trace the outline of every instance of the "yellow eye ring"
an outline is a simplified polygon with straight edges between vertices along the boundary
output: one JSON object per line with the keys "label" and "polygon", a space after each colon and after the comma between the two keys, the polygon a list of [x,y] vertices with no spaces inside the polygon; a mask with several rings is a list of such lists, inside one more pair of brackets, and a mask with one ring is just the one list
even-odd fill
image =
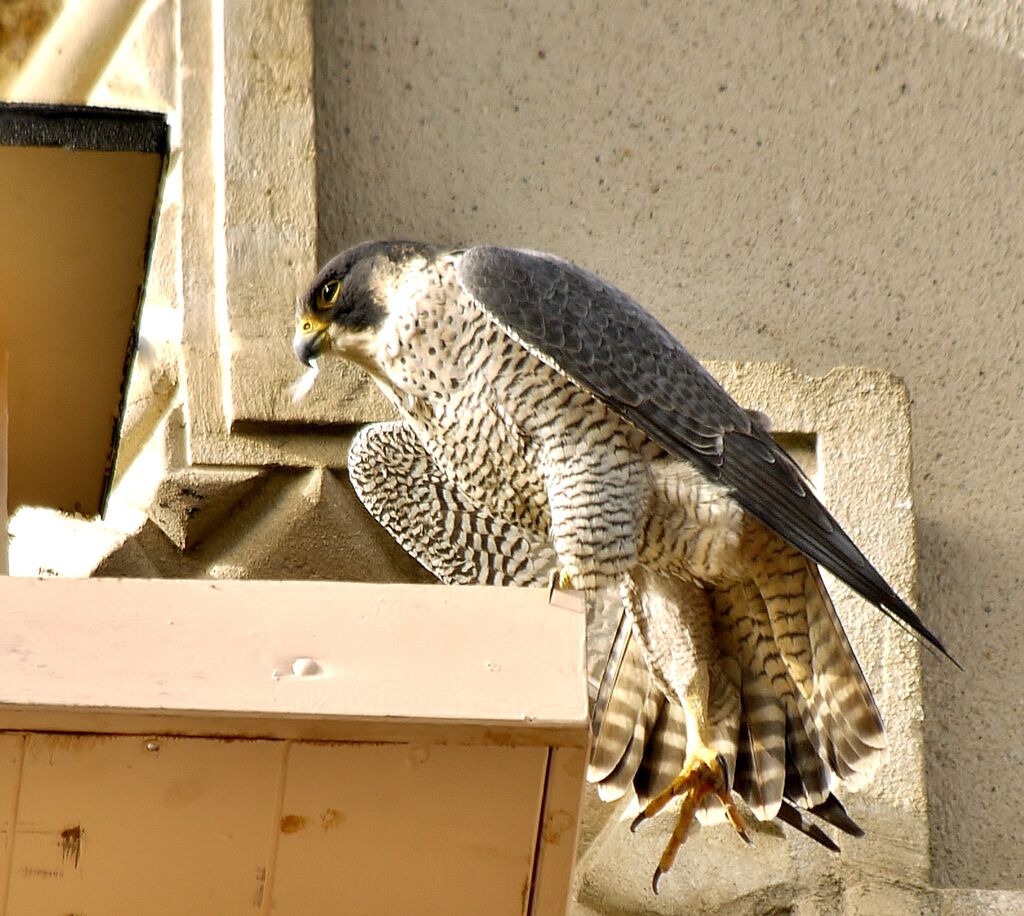
{"label": "yellow eye ring", "polygon": [[337,280],[328,280],[322,287],[319,293],[319,300],[318,304],[320,308],[328,308],[336,302],[339,296],[341,288],[341,283]]}

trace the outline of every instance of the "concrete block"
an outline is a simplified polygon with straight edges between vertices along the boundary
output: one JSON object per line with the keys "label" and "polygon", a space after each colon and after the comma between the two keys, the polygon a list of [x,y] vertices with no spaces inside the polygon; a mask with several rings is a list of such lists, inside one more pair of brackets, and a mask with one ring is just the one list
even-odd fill
{"label": "concrete block", "polygon": [[152,575],[155,570],[142,559],[132,542],[132,532],[120,530],[101,521],[76,517],[51,509],[26,507],[17,511],[10,521],[10,573],[17,576],[52,576],[87,577],[111,555],[127,548],[133,556],[132,564],[141,567],[137,574]]}
{"label": "concrete block", "polygon": [[938,916],[1020,916],[1024,911],[1024,892],[1007,890],[959,889],[946,888],[936,892],[939,900]]}
{"label": "concrete block", "polygon": [[168,555],[174,552],[173,547],[150,520],[145,519],[140,525],[96,563],[89,575],[98,578],[153,578],[186,577],[184,565],[178,556],[174,557],[173,572],[169,573]]}
{"label": "concrete block", "polygon": [[[637,809],[634,803],[617,803],[603,830],[596,837],[583,834],[577,872],[575,899],[592,912],[606,915],[642,912],[658,916],[680,913],[714,913],[743,899],[773,900],[780,897],[791,903],[801,879],[793,871],[786,843],[781,837],[760,833],[755,837],[756,849],[751,851],[730,828],[696,828],[681,850],[675,866],[662,883],[661,893],[655,897],[650,888],[653,872],[675,822],[671,814],[656,818],[633,835],[628,826]],[[596,797],[596,792],[589,792],[584,810],[589,821],[595,809],[612,808]],[[805,853],[809,840],[798,849]]]}
{"label": "concrete block", "polygon": [[261,501],[252,505],[243,516],[232,518],[217,543],[210,543],[209,575],[218,578],[333,579],[355,581],[432,581],[430,575],[411,559],[368,517],[349,485],[328,469],[314,469],[301,473],[280,473],[272,484],[266,487]]}
{"label": "concrete block", "polygon": [[143,4],[118,46],[113,52],[97,85],[90,97],[91,104],[171,111],[176,108],[178,76],[178,50],[176,41],[178,8],[177,0],[150,0]]}
{"label": "concrete block", "polygon": [[[145,392],[134,416],[136,425],[132,427],[131,434],[119,449],[116,466],[115,484],[108,504],[106,520],[128,531],[136,525],[136,515],[147,511],[153,503],[157,489],[163,480],[186,465],[185,419],[181,406],[170,400],[171,406],[158,414],[162,400],[166,405],[168,397],[159,395],[148,388],[148,380],[139,385]],[[143,435],[147,426],[150,430],[148,436]]]}
{"label": "concrete block", "polygon": [[45,32],[63,4],[63,0],[7,0],[0,8],[0,93],[4,93],[9,82],[16,77],[35,44]]}
{"label": "concrete block", "polygon": [[86,103],[140,9],[144,0],[81,0],[77,2],[63,4],[59,14],[39,41],[10,84],[7,95],[9,99],[75,103]]}
{"label": "concrete block", "polygon": [[269,473],[263,468],[229,468],[190,467],[173,472],[160,481],[149,510],[150,517],[180,550],[189,550],[201,541],[204,536],[224,521],[225,516],[236,508],[238,503],[253,493]]}
{"label": "concrete block", "polygon": [[[223,49],[225,73],[223,129],[224,242],[228,252],[223,307],[233,346],[220,352],[228,375],[230,403],[225,406],[229,421],[278,421],[288,416],[291,406],[286,387],[263,383],[284,377],[294,361],[290,348],[291,303],[315,270],[316,185],[312,80],[313,34],[309,0],[284,4],[261,0],[249,3],[223,5]],[[250,344],[270,343],[258,363],[242,361],[247,368],[240,371],[236,361]],[[267,309],[267,302],[280,302],[282,307]]]}

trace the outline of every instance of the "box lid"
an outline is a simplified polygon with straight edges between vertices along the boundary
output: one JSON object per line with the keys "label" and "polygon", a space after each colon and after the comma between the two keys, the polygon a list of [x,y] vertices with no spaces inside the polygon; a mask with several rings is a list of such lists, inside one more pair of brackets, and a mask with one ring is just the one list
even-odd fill
{"label": "box lid", "polygon": [[130,368],[136,347],[139,314],[161,186],[169,151],[169,128],[164,114],[74,106],[0,103],[0,186],[4,189],[0,214],[0,347],[9,353],[8,501],[11,511],[23,504],[47,506],[92,515],[102,511],[108,494]]}

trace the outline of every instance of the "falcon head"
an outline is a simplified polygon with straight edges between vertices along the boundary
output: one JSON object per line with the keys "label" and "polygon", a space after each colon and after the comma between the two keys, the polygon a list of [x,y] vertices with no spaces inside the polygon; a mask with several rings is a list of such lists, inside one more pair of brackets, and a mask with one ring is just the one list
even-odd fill
{"label": "falcon head", "polygon": [[332,353],[362,364],[368,363],[377,336],[388,316],[388,297],[410,263],[430,259],[439,249],[422,243],[403,241],[375,241],[361,244],[336,255],[320,271],[306,293],[298,300],[293,348],[298,359],[308,367],[319,357]]}

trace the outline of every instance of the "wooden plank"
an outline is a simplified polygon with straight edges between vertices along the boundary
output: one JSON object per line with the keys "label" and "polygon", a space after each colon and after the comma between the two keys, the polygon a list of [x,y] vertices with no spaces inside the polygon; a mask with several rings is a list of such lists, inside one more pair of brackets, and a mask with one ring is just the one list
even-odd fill
{"label": "wooden plank", "polygon": [[549,758],[544,802],[540,828],[540,840],[531,896],[530,916],[562,916],[566,911],[570,900],[585,782],[585,773],[589,755],[589,748],[553,748]]}
{"label": "wooden plank", "polygon": [[[445,740],[445,729],[456,729],[459,740],[488,744],[506,742],[584,746],[588,738],[584,658],[585,626],[580,602],[571,609],[549,605],[546,590],[335,583],[98,579],[80,580],[0,578],[0,601],[5,619],[0,635],[0,728],[132,731],[138,729],[197,733],[285,736],[303,721],[309,738],[401,740],[404,726],[430,725],[431,740]],[[306,675],[293,673],[300,658],[312,659]]]}
{"label": "wooden plank", "polygon": [[1,734],[0,739],[0,831],[3,853],[0,862],[0,914],[6,914],[9,883],[15,843],[15,827],[20,791],[23,759],[26,736],[19,734]]}
{"label": "wooden plank", "polygon": [[8,514],[8,394],[7,390],[8,358],[4,342],[0,340],[0,576],[7,576],[9,568]]}
{"label": "wooden plank", "polygon": [[305,916],[312,913],[396,914],[400,913],[504,916],[526,912],[548,752],[543,748],[458,746],[429,747],[420,745],[362,746],[295,744],[289,756],[272,895],[274,916]]}
{"label": "wooden plank", "polygon": [[[89,515],[101,511],[109,483],[124,392],[126,360],[134,344],[151,224],[164,163],[161,153],[7,146],[15,137],[0,141],[0,182],[5,189],[0,230],[0,272],[4,286],[0,320],[0,346],[9,352],[9,507],[44,505]],[[40,301],[53,301],[66,291],[63,275],[91,276],[76,294],[76,305],[47,334],[47,347],[61,371],[48,371],[37,357],[40,330],[34,314]],[[81,135],[117,130],[117,124],[96,125],[94,117],[67,115],[67,121],[80,124]],[[133,113],[115,119],[127,121],[121,133],[131,133],[133,121],[163,117]],[[59,210],[50,205],[54,199],[64,202]]]}
{"label": "wooden plank", "polygon": [[[574,748],[583,760],[588,739],[582,603],[565,594],[551,607],[544,590],[351,585],[338,583],[0,579],[0,729],[29,728],[30,735],[0,735],[0,783],[5,790],[6,914],[133,912],[202,913],[411,912],[525,914],[536,875],[546,876],[551,862],[573,863],[537,850],[551,744]],[[210,738],[248,731],[277,738],[380,738],[387,743],[320,743]],[[156,738],[165,729],[209,737]],[[106,730],[118,735],[74,734]]]}
{"label": "wooden plank", "polygon": [[281,743],[195,739],[78,736],[33,734],[27,737],[6,912],[10,916],[53,916],[57,914],[145,913],[149,916],[213,913],[228,915],[257,913],[262,902],[265,863],[277,804],[276,789],[285,746]]}
{"label": "wooden plank", "polygon": [[206,715],[172,709],[141,713],[131,710],[96,710],[79,708],[15,709],[0,706],[0,729],[10,731],[64,732],[115,735],[136,735],[163,734],[180,737],[198,737],[300,740],[304,741],[394,743],[510,745],[536,747],[576,743],[581,737],[574,735],[568,738],[565,724],[521,723],[454,722],[393,717],[367,718],[323,718],[307,715],[270,716],[230,710]]}

